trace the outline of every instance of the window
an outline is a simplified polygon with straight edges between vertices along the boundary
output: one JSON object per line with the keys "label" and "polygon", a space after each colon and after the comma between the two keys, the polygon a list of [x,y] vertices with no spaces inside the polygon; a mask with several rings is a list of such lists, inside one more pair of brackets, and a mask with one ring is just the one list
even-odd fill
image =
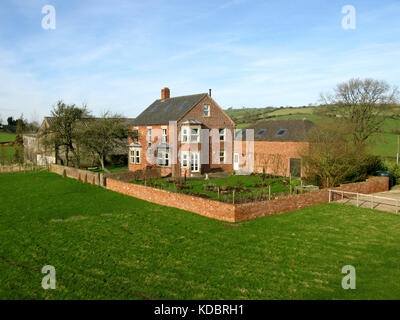
{"label": "window", "polygon": [[198,128],[192,128],[191,131],[191,139],[190,137],[191,142],[199,142],[200,135],[199,134],[200,132]]}
{"label": "window", "polygon": [[219,155],[220,164],[224,164],[225,162],[225,153],[224,149],[221,149]]}
{"label": "window", "polygon": [[188,140],[188,128],[182,128],[182,142],[187,142]]}
{"label": "window", "polygon": [[130,163],[133,164],[135,163],[135,152],[136,151],[132,150],[130,152]]}
{"label": "window", "polygon": [[219,129],[219,140],[221,141],[225,141],[225,129]]}
{"label": "window", "polygon": [[265,132],[265,130],[260,130],[257,134],[257,136],[260,136],[264,134]]}
{"label": "window", "polygon": [[135,128],[133,131],[133,141],[136,143],[138,143],[139,137],[139,133],[138,129]]}
{"label": "window", "polygon": [[152,129],[150,128],[148,128],[147,131],[147,141],[150,142],[152,141],[151,137],[152,133]]}
{"label": "window", "polygon": [[165,151],[158,151],[158,155],[157,160],[158,165],[161,166],[168,167],[169,165],[169,152]]}
{"label": "window", "polygon": [[141,150],[139,149],[131,149],[130,152],[130,163],[133,164],[141,164]]}
{"label": "window", "polygon": [[156,111],[159,107],[159,105],[154,106],[151,110],[151,112],[152,112]]}
{"label": "window", "polygon": [[167,130],[168,129],[164,128],[162,130],[162,142],[165,143],[167,142]]}
{"label": "window", "polygon": [[189,161],[188,161],[189,159],[188,152],[182,152],[182,162],[181,160],[182,164],[182,167],[187,168],[189,165]]}
{"label": "window", "polygon": [[210,115],[210,106],[208,105],[204,105],[204,115],[205,117],[209,117]]}
{"label": "window", "polygon": [[135,158],[136,164],[140,164],[141,162],[141,158],[140,153],[142,152],[138,149],[136,150],[135,151]]}

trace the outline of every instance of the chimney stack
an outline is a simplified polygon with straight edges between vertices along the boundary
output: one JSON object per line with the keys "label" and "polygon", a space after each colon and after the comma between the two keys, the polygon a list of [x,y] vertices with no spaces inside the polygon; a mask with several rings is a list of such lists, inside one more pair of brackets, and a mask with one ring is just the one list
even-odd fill
{"label": "chimney stack", "polygon": [[161,92],[161,100],[164,101],[165,99],[169,99],[170,97],[170,89],[166,87],[162,89]]}
{"label": "chimney stack", "polygon": [[209,89],[209,95],[211,98],[212,93],[212,89]]}

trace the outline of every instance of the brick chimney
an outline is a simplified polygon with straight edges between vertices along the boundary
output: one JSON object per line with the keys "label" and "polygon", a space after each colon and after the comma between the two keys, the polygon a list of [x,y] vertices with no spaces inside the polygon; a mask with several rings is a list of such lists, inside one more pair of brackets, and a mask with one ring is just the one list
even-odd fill
{"label": "brick chimney", "polygon": [[170,97],[170,89],[166,87],[162,89],[161,92],[161,100],[164,101],[165,99],[169,99]]}

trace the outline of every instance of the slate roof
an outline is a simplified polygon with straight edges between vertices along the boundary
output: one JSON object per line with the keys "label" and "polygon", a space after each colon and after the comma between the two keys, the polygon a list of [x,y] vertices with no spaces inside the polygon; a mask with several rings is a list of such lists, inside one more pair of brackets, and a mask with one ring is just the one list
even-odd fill
{"label": "slate roof", "polygon": [[[310,120],[304,119],[283,119],[281,120],[269,120],[261,121],[245,129],[254,129],[254,141],[271,141],[280,142],[278,141],[287,142],[307,142],[307,135],[310,129],[312,129],[315,125]],[[244,141],[246,135],[244,133],[243,138]]]}
{"label": "slate roof", "polygon": [[167,125],[171,121],[177,121],[180,119],[189,111],[201,101],[208,93],[202,93],[200,94],[190,95],[170,98],[163,101],[159,99],[155,101],[134,120],[134,125],[138,126],[147,125]]}

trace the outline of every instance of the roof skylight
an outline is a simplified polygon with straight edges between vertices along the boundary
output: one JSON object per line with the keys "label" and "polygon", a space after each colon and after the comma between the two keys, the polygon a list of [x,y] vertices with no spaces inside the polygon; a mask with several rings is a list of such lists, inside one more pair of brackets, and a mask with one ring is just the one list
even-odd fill
{"label": "roof skylight", "polygon": [[276,135],[279,136],[281,136],[285,134],[287,130],[288,129],[282,129],[278,131]]}
{"label": "roof skylight", "polygon": [[180,109],[181,109],[185,108],[188,104],[188,102],[184,102],[180,107]]}
{"label": "roof skylight", "polygon": [[265,130],[260,130],[259,132],[258,130],[257,136],[260,136],[264,134],[265,132]]}

